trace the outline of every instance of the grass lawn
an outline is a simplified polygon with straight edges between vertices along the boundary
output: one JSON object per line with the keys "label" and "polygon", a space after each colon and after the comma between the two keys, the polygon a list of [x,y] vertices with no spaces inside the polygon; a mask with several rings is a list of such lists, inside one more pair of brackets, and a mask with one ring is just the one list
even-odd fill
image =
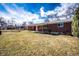
{"label": "grass lawn", "polygon": [[61,35],[54,35],[42,34],[36,33],[29,31],[23,31],[19,32],[3,32],[2,36],[1,34],[0,37],[0,55],[10,55],[8,56],[12,55],[12,56],[16,55],[17,56],[18,55],[23,56],[21,55],[26,56],[31,55],[29,56],[33,55],[35,56],[39,55],[37,56],[42,55],[43,56],[44,55],[48,56],[49,55],[78,55],[79,57],[79,38],[69,36]]}

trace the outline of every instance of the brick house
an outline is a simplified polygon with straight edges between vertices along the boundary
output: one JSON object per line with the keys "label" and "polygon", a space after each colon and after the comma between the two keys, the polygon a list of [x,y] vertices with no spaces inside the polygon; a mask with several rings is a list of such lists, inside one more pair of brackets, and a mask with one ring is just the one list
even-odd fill
{"label": "brick house", "polygon": [[71,34],[71,25],[72,21],[70,20],[64,20],[60,21],[62,20],[58,20],[56,21],[50,22],[37,24],[28,25],[27,28],[27,30],[37,31],[38,32],[45,33],[58,34]]}

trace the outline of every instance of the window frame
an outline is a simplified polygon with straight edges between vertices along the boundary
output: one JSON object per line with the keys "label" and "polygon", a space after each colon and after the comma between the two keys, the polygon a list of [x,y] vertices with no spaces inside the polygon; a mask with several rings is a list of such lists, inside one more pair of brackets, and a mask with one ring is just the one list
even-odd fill
{"label": "window frame", "polygon": [[58,29],[59,28],[63,28],[64,26],[64,22],[61,22],[57,24]]}

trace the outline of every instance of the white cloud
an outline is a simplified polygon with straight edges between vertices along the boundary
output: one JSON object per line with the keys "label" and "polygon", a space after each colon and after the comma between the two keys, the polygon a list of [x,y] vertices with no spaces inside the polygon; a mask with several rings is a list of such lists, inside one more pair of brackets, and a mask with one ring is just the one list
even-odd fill
{"label": "white cloud", "polygon": [[68,8],[71,8],[71,6],[73,10],[74,9],[73,6],[76,4],[71,3],[73,4],[69,3],[71,4],[68,3],[68,4],[65,3],[64,5],[62,2],[61,7],[60,7],[55,10],[59,10],[56,12],[58,12],[57,16],[67,15],[67,11],[71,10]]}
{"label": "white cloud", "polygon": [[45,17],[46,15],[45,14],[44,7],[41,7],[40,9],[40,13],[41,17]]}
{"label": "white cloud", "polygon": [[2,4],[4,7],[8,12],[8,14],[2,13],[4,12],[0,13],[3,15],[0,15],[11,20],[13,19],[11,18],[15,18],[15,19],[17,23],[21,23],[25,21],[28,22],[39,18],[39,15],[31,13],[32,12],[25,11],[23,7],[18,7],[17,5],[13,4],[13,5],[15,8],[15,10],[11,9],[10,7],[5,4]]}
{"label": "white cloud", "polygon": [[53,10],[52,11],[48,11],[44,14],[48,15],[52,15],[58,13]]}
{"label": "white cloud", "polygon": [[37,23],[44,23],[44,19],[38,19],[34,21],[35,25]]}
{"label": "white cloud", "polygon": [[[8,14],[4,13],[5,12],[0,12],[0,15],[9,20],[12,20],[12,18],[16,18],[15,19],[16,22],[21,24],[22,23],[25,21],[27,22],[32,21],[36,23],[39,23],[44,21],[44,19],[39,19],[39,15],[38,14],[34,14],[30,12],[25,10],[23,7],[19,7],[15,4],[11,4],[15,7],[15,10],[11,8],[5,4],[2,4],[8,12]],[[64,15],[66,15],[73,12],[74,11],[69,10],[71,9],[69,8],[74,9],[75,5],[75,3],[67,3],[69,4],[65,3],[63,4],[60,5],[62,6],[58,6],[53,10],[49,10],[46,12],[44,11],[44,7],[41,7],[40,10],[40,16],[42,17],[46,17],[48,15],[52,15],[52,16],[56,15],[57,16],[61,16],[59,19],[65,19],[67,18],[62,16]],[[56,19],[58,18],[53,17],[55,18],[50,18],[50,20]],[[79,6],[78,4],[77,6]]]}
{"label": "white cloud", "polygon": [[[64,16],[70,16],[70,14],[73,14],[74,9],[77,7],[79,7],[79,4],[73,3],[61,3],[59,7],[58,5],[54,10],[48,11],[44,14],[49,15],[53,15],[51,16],[55,15],[59,17],[59,19],[66,19],[64,20],[68,19]],[[51,18],[51,20],[52,20],[52,19]]]}

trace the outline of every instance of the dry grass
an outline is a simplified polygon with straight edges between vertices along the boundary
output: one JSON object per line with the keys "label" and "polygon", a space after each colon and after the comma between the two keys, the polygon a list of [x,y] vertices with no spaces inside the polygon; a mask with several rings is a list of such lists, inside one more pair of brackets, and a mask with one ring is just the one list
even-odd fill
{"label": "dry grass", "polygon": [[56,36],[54,35],[41,34],[28,31],[22,31],[20,32],[3,32],[3,35],[0,36],[0,55],[10,55],[8,56],[13,55],[11,56],[17,55],[15,56],[20,55],[21,56],[28,55],[26,56],[31,55],[29,56],[33,55],[37,56],[38,55],[39,56],[40,55],[44,56],[42,55],[48,55],[46,56],[51,55],[79,55],[79,38],[69,36],[61,35]]}

